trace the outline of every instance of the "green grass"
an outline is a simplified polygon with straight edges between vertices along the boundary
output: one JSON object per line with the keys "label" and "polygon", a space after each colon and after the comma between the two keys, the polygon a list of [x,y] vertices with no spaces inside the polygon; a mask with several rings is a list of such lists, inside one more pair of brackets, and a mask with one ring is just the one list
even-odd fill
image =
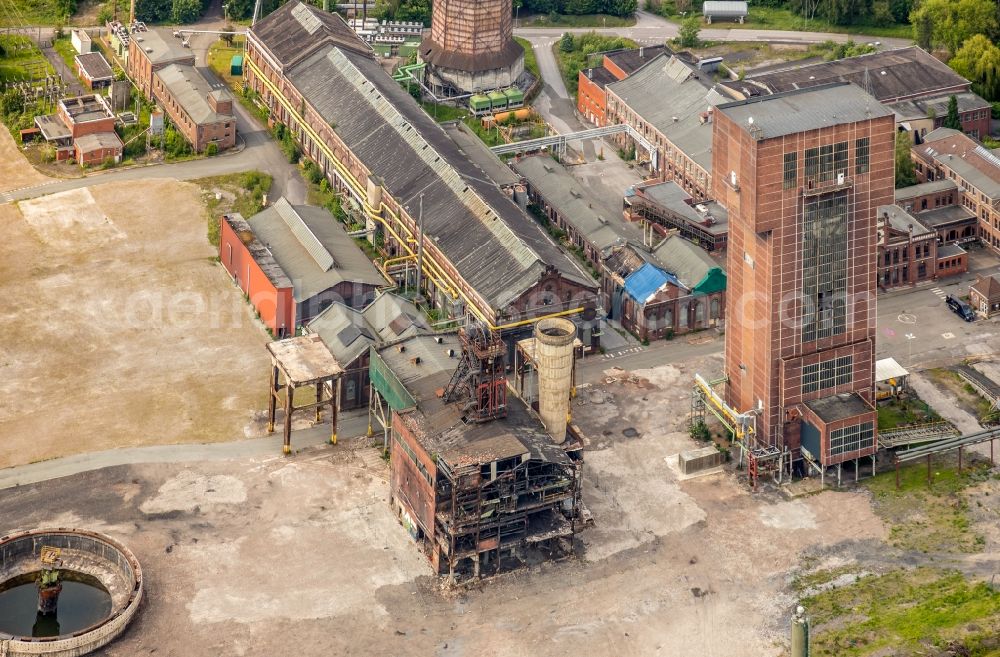
{"label": "green grass", "polygon": [[227,85],[235,94],[237,84],[242,83],[242,76],[231,76],[231,60],[234,55],[244,54],[245,37],[235,37],[231,47],[220,39],[209,48],[207,56],[208,65]]}
{"label": "green grass", "polygon": [[53,48],[65,63],[70,71],[76,72],[75,61],[75,57],[77,53],[69,37],[64,37],[53,41]]}
{"label": "green grass", "polygon": [[599,61],[599,53],[622,48],[634,48],[638,47],[634,41],[620,37],[603,36],[592,32],[586,34],[574,35],[574,49],[570,52],[563,52],[560,41],[551,46],[567,89],[575,100],[577,93],[577,88],[580,70],[589,67],[592,58],[595,62]]}
{"label": "green grass", "polygon": [[605,14],[559,15],[554,16],[548,15],[535,15],[519,21],[520,28],[550,28],[554,27],[565,28],[603,28],[630,27],[636,24],[636,17],[622,17]]}
{"label": "green grass", "polygon": [[532,47],[532,44],[527,40],[519,37],[515,37],[515,41],[521,45],[524,50],[525,55],[524,60],[524,67],[537,78],[541,78],[540,70],[538,66],[537,59]]}
{"label": "green grass", "polygon": [[960,406],[980,420],[992,414],[992,404],[981,395],[963,378],[956,372],[947,368],[935,368],[925,372],[933,381],[956,396]]}
{"label": "green grass", "polygon": [[997,654],[1000,625],[1000,592],[992,590],[987,583],[969,583],[961,573],[923,568],[890,572],[884,575],[863,577],[851,585],[827,591],[803,600],[812,624],[811,656],[861,657],[879,655],[944,654],[930,647],[950,647],[956,651],[947,653],[983,657]]}
{"label": "green grass", "polygon": [[[58,3],[53,0],[10,0],[10,7],[16,8],[16,12],[0,12],[0,27],[31,25],[52,25],[67,24],[67,18],[58,7]],[[19,19],[25,22],[17,25]]]}
{"label": "green grass", "polygon": [[[834,25],[820,19],[807,20],[786,8],[751,6],[749,15],[744,23],[718,20],[710,24],[702,22],[702,29],[756,29],[822,32],[853,34],[876,37],[913,39],[912,25],[906,24],[894,24],[887,26],[877,26],[867,23],[862,23],[851,25]],[[679,22],[680,17],[675,15],[666,16],[668,20]]]}
{"label": "green grass", "polygon": [[[270,189],[273,179],[270,175],[259,171],[244,172],[198,179],[192,181],[203,189],[203,197],[206,203],[206,215],[207,235],[209,244],[219,247],[220,215],[238,211],[246,219],[263,210],[263,197]],[[221,199],[216,198],[216,191],[226,192],[235,198],[229,199],[224,193]]]}
{"label": "green grass", "polygon": [[40,79],[52,74],[54,70],[42,54],[27,37],[16,35],[0,36],[0,41],[7,55],[0,59],[0,82],[19,80]]}
{"label": "green grass", "polygon": [[469,111],[467,107],[458,107],[430,102],[422,102],[421,105],[428,114],[438,122],[445,122],[464,119],[468,115]]}
{"label": "green grass", "polygon": [[866,481],[865,485],[873,494],[875,512],[890,525],[889,543],[895,547],[929,553],[976,553],[984,548],[984,538],[973,531],[969,515],[969,499],[964,489],[989,477],[989,464],[976,462],[970,464],[967,456],[962,474],[957,471],[957,454],[932,457],[932,483],[928,487],[926,462],[913,463],[900,468],[900,489],[896,489],[894,471],[882,473]]}
{"label": "green grass", "polygon": [[940,416],[924,402],[918,399],[902,400],[895,399],[885,402],[880,402],[877,408],[879,432],[908,425],[924,423],[940,420]]}

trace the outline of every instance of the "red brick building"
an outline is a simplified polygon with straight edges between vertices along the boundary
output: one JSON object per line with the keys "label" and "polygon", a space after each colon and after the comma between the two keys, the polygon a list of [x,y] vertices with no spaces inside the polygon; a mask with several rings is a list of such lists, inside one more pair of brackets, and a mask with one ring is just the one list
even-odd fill
{"label": "red brick building", "polygon": [[[57,117],[67,131],[59,133],[68,137],[73,147],[73,156],[79,165],[97,166],[107,161],[120,162],[123,151],[123,145],[115,130],[116,119],[105,98],[99,95],[88,95],[60,100],[57,107]],[[60,136],[60,141],[67,141]],[[55,123],[49,120],[49,125]]]}
{"label": "red brick building", "polygon": [[[974,216],[979,223],[976,235],[969,235],[965,224],[953,228],[957,241],[968,241],[977,237],[995,251],[1000,252],[1000,156],[971,137],[951,129],[940,128],[926,135],[923,143],[914,147],[912,153],[918,179],[923,182],[936,182],[950,180],[956,185],[955,198],[967,214]],[[959,221],[961,216],[952,216],[953,221]]]}
{"label": "red brick building", "polygon": [[910,286],[966,272],[967,266],[967,252],[955,244],[939,243],[938,234],[930,224],[921,220],[921,213],[910,213],[896,205],[879,207],[878,270],[878,284],[880,289],[886,290],[898,287]]}
{"label": "red brick building", "polygon": [[126,74],[148,100],[153,98],[153,73],[171,64],[182,64],[194,67],[195,57],[191,50],[183,47],[180,40],[167,37],[153,29],[134,33],[128,43],[128,55],[126,59]]}
{"label": "red brick building", "polygon": [[792,62],[782,67],[770,67],[759,73],[751,71],[741,80],[721,83],[734,97],[743,98],[815,87],[835,82],[849,82],[869,90],[876,99],[894,112],[899,126],[919,137],[942,126],[950,97],[955,95],[959,108],[959,116],[963,130],[975,136],[988,135],[990,127],[990,103],[971,91],[971,83],[934,56],[915,45],[902,48],[882,50],[864,55],[804,65]]}
{"label": "red brick building", "polygon": [[390,285],[348,235],[340,223],[324,209],[312,206],[293,206],[283,198],[248,220],[237,214],[222,216],[220,236],[220,261],[258,312],[262,320],[275,336],[293,335],[299,327],[309,322],[332,304],[338,302],[353,308],[363,308],[374,299],[377,289]]}
{"label": "red brick building", "polygon": [[202,152],[210,144],[215,144],[219,151],[235,146],[236,138],[236,118],[233,111],[233,100],[229,92],[223,89],[214,89],[192,65],[170,64],[153,73],[152,95],[161,104],[174,125],[197,152]]}
{"label": "red brick building", "polygon": [[[712,89],[711,77],[676,57],[662,54],[625,79],[607,85],[607,123],[629,125],[655,148],[655,152],[648,163],[650,173],[661,180],[674,181],[689,194],[699,199],[711,198],[712,152],[712,106],[725,99]],[[622,148],[635,148],[637,157],[644,156],[644,149],[628,134],[617,134],[614,141]]]}
{"label": "red brick building", "polygon": [[660,45],[608,52],[604,54],[600,66],[581,70],[578,75],[577,98],[577,109],[582,116],[599,127],[607,125],[606,109],[607,103],[606,85],[625,78],[667,50],[666,46]]}
{"label": "red brick building", "polygon": [[500,330],[509,342],[532,331],[529,320],[564,312],[580,323],[582,341],[596,346],[600,337],[591,325],[597,300],[597,284],[569,255],[558,249],[541,227],[492,182],[474,174],[472,161],[434,120],[380,66],[369,47],[336,15],[293,0],[262,19],[248,33],[245,80],[269,111],[272,122],[283,123],[335,188],[349,194],[363,209],[393,275],[401,282],[413,273],[420,232],[418,217],[423,209],[423,276],[424,298],[446,318],[472,317]]}
{"label": "red brick building", "polygon": [[729,225],[726,354],[726,399],[733,408],[754,417],[757,444],[789,449],[819,469],[875,454],[874,364],[877,208],[893,203],[894,115],[856,85],[836,84],[717,106],[713,146],[714,197],[728,209]]}

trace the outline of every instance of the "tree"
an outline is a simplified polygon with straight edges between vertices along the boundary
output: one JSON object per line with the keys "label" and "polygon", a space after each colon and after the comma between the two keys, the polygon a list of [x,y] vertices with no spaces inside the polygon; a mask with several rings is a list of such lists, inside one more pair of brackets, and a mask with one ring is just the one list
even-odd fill
{"label": "tree", "polygon": [[171,12],[171,18],[173,22],[180,23],[190,23],[198,20],[201,14],[202,8],[201,0],[173,0]]}
{"label": "tree", "polygon": [[172,0],[136,0],[136,18],[141,21],[146,22],[162,22],[167,20],[171,17],[172,5]]}
{"label": "tree", "polygon": [[910,186],[916,184],[916,177],[914,165],[911,156],[911,144],[909,133],[905,131],[897,131],[895,146],[895,187],[900,188]]}
{"label": "tree", "polygon": [[567,32],[562,35],[559,43],[559,47],[562,52],[567,53],[574,51],[574,40],[572,34]]}
{"label": "tree", "polygon": [[223,29],[226,34],[221,35],[222,40],[228,45],[226,46],[232,47],[234,40],[234,34],[232,33],[234,30],[233,26],[229,24],[226,24]]}
{"label": "tree", "polygon": [[974,91],[990,101],[1000,100],[1000,50],[986,35],[978,34],[966,40],[949,64],[955,71],[972,82]]}
{"label": "tree", "polygon": [[685,18],[680,27],[677,41],[681,47],[690,48],[698,46],[699,42],[699,35],[701,24],[701,17],[695,14]]}
{"label": "tree", "polygon": [[923,49],[928,51],[932,48],[933,34],[933,20],[929,13],[914,13],[913,27],[914,39],[918,46]]}
{"label": "tree", "polygon": [[959,115],[957,96],[951,95],[948,102],[947,114],[943,122],[943,127],[949,128],[961,131],[962,129],[961,121]]}
{"label": "tree", "polygon": [[992,0],[925,0],[911,15],[911,21],[915,26],[916,41],[921,42],[920,34],[916,32],[917,23],[929,19],[931,24],[931,46],[946,48],[953,55],[967,39],[978,33],[991,33],[997,30],[996,8]]}
{"label": "tree", "polygon": [[21,91],[17,89],[7,89],[0,98],[0,113],[6,119],[19,115],[24,111],[24,100]]}

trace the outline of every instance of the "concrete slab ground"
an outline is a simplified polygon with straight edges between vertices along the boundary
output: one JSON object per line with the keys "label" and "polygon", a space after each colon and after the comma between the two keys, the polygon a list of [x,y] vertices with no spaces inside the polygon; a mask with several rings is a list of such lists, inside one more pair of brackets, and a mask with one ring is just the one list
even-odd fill
{"label": "concrete slab ground", "polygon": [[0,434],[5,438],[0,468],[64,455],[126,446],[228,440],[243,435],[265,403],[268,360],[263,346],[267,337],[238,292],[215,261],[215,250],[207,243],[204,208],[198,186],[153,178],[140,182],[119,182],[68,191],[13,205],[0,205],[4,237],[0,247],[0,293],[6,301],[0,314],[6,332],[0,346]]}
{"label": "concrete slab ground", "polygon": [[[387,505],[387,468],[374,450],[356,443],[307,449],[292,457],[241,457],[227,462],[150,464],[114,467],[6,490],[0,498],[0,534],[22,527],[77,526],[103,531],[127,544],[142,562],[147,578],[147,603],[125,636],[102,652],[110,657],[143,655],[286,655],[292,644],[296,655],[500,656],[720,654],[749,657],[781,654],[790,599],[786,587],[801,555],[813,549],[847,556],[880,538],[884,530],[862,494],[826,492],[786,508],[780,496],[753,496],[729,474],[680,483],[657,458],[685,441],[677,408],[662,405],[678,398],[678,387],[663,387],[683,374],[675,367],[642,375],[640,382],[610,384],[611,403],[589,407],[586,413],[621,415],[603,421],[608,428],[625,420],[639,432],[638,437],[606,436],[588,447],[584,495],[596,522],[580,536],[577,558],[533,567],[466,590],[445,591]],[[635,415],[642,395],[660,407],[658,413]]]}

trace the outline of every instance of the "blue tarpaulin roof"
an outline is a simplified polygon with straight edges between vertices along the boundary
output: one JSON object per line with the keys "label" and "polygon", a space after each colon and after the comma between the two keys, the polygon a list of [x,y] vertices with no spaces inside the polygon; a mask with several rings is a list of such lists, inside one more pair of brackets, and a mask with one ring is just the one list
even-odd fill
{"label": "blue tarpaulin roof", "polygon": [[686,289],[673,275],[658,268],[650,263],[646,263],[624,279],[624,292],[640,303],[646,303],[665,283],[670,283],[681,288]]}

